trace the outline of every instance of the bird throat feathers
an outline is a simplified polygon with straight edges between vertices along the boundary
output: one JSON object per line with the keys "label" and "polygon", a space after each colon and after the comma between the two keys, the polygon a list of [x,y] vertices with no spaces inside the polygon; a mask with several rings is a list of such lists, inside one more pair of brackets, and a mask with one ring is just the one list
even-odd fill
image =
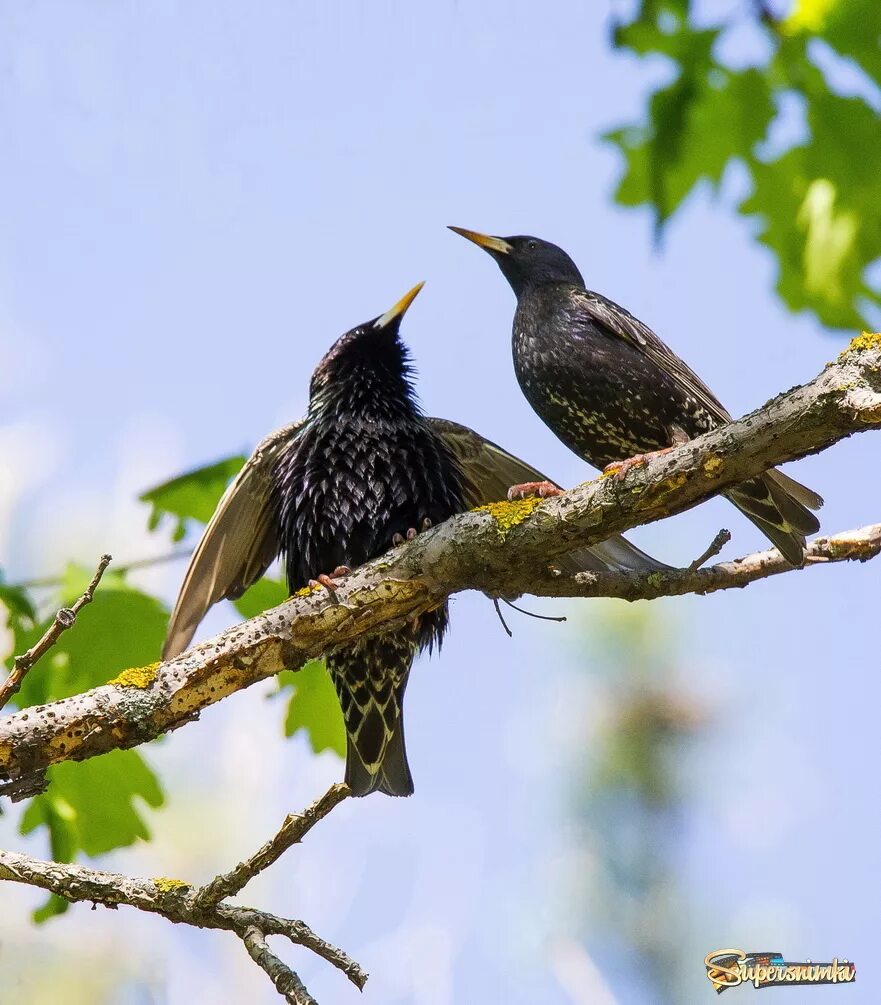
{"label": "bird throat feathers", "polygon": [[376,329],[366,325],[342,335],[325,355],[313,374],[310,390],[310,412],[314,413],[326,409],[349,411],[367,415],[377,412],[418,412],[410,353],[395,331]]}

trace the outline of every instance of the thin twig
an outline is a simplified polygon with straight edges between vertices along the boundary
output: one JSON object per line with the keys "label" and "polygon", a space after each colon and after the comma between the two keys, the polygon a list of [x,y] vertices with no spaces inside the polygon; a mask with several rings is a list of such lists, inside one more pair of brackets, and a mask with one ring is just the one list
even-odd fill
{"label": "thin twig", "polygon": [[507,623],[502,613],[499,598],[493,598],[492,601],[496,614],[505,632],[509,638],[513,638],[513,633]]}
{"label": "thin twig", "polygon": [[719,554],[724,546],[731,540],[731,533],[726,529],[721,529],[716,535],[713,540],[704,552],[687,567],[688,572],[693,572],[705,565],[709,560]]}
{"label": "thin twig", "polygon": [[554,616],[539,614],[528,610],[517,605],[511,601],[503,598],[503,602],[512,609],[528,617],[538,620],[560,623],[564,623],[568,620],[566,616]]}
{"label": "thin twig", "polygon": [[95,573],[87,588],[71,607],[58,610],[51,625],[38,642],[25,653],[14,658],[12,669],[6,680],[0,688],[0,710],[19,691],[27,674],[42,657],[55,645],[62,633],[73,626],[80,610],[92,601],[95,591],[112,559],[108,553],[101,557]]}
{"label": "thin twig", "polygon": [[336,783],[302,813],[289,815],[277,833],[253,855],[229,872],[218,876],[195,893],[194,900],[196,905],[203,908],[209,908],[238,893],[256,876],[276,862],[292,845],[300,842],[305,835],[337,805],[350,795],[350,789],[343,783]]}

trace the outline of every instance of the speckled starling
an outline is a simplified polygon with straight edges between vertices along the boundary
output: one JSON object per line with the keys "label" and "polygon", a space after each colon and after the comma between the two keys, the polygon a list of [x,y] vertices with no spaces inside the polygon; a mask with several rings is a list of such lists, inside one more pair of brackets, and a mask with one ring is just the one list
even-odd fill
{"label": "speckled starling", "polygon": [[[360,325],[338,338],[312,375],[307,416],[264,439],[222,498],[190,562],[171,620],[163,656],[168,659],[186,648],[205,613],[217,600],[238,598],[282,554],[291,592],[317,580],[334,591],[337,578],[422,530],[468,508],[501,499],[512,481],[544,478],[539,472],[463,425],[423,416],[416,402],[408,350],[399,337],[400,321],[421,284],[380,317]],[[376,791],[408,796],[414,790],[405,752],[402,711],[405,686],[416,653],[440,645],[449,620],[446,604],[399,629],[327,652],[327,665],[340,699],[348,740],[345,780],[356,796]],[[649,570],[664,567],[619,536],[554,563],[567,571],[615,569]]]}
{"label": "speckled starling", "polygon": [[[666,450],[730,421],[732,417],[705,384],[652,330],[617,304],[586,288],[579,270],[566,252],[554,245],[530,236],[494,237],[454,227],[454,231],[483,248],[495,259],[518,299],[513,325],[513,351],[516,374],[525,396],[539,416],[570,449],[600,469],[616,464],[622,474],[649,455]],[[806,535],[817,531],[820,523],[810,511],[823,505],[821,496],[778,471],[773,470],[727,491],[725,496],[767,536],[793,565],[803,564]]]}

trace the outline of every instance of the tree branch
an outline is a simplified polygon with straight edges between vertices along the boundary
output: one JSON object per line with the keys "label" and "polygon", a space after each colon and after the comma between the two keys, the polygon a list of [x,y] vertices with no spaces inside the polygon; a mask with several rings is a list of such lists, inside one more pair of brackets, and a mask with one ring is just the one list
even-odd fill
{"label": "tree branch", "polygon": [[[28,884],[53,893],[72,903],[86,901],[112,908],[127,905],[142,911],[160,915],[170,921],[195,927],[230,931],[240,939],[251,957],[268,975],[278,990],[291,1005],[316,1005],[295,972],[269,950],[265,938],[280,935],[292,943],[307,948],[340,970],[358,989],[363,989],[368,975],[342,951],[319,937],[304,923],[251,908],[223,903],[228,894],[223,891],[238,892],[255,875],[278,859],[285,849],[303,837],[307,831],[350,793],[344,785],[335,785],[302,815],[289,817],[279,834],[267,847],[275,844],[274,853],[243,875],[243,866],[199,889],[179,880],[137,878],[86,868],[79,865],[45,861],[18,853],[0,850],[0,880]],[[203,896],[209,890],[221,893],[216,899]],[[227,877],[236,875],[236,883],[230,884]],[[284,831],[287,838],[278,840]]]}
{"label": "tree branch", "polygon": [[[0,793],[20,798],[34,791],[46,766],[140,744],[195,718],[201,709],[284,668],[297,669],[309,659],[366,634],[387,630],[435,607],[451,594],[470,588],[506,598],[525,592],[548,596],[613,596],[631,600],[731,588],[791,569],[774,550],[706,568],[647,574],[602,573],[567,577],[550,572],[549,564],[565,553],[688,508],[779,463],[815,453],[856,432],[881,428],[881,336],[863,335],[811,382],[781,395],[743,419],[713,431],[633,470],[623,479],[600,477],[554,499],[495,504],[454,518],[347,576],[334,596],[306,590],[276,608],[231,629],[168,662],[126,671],[105,686],[43,706],[29,708],[0,720]],[[812,543],[809,556],[829,562],[870,558],[878,553],[878,525]]]}
{"label": "tree branch", "polygon": [[92,601],[95,591],[112,559],[108,553],[101,557],[95,574],[84,592],[71,607],[58,610],[52,624],[39,641],[25,653],[14,658],[13,667],[0,689],[0,710],[19,691],[26,676],[33,667],[55,644],[62,633],[72,627],[80,610]]}

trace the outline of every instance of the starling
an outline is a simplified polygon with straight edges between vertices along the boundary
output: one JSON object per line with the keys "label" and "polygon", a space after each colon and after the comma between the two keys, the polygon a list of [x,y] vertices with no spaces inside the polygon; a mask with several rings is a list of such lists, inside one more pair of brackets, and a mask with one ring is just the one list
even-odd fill
{"label": "starling", "polygon": [[[517,297],[512,339],[515,370],[523,393],[543,421],[572,451],[601,469],[616,467],[620,476],[651,454],[661,453],[732,420],[731,416],[707,386],[652,330],[619,305],[586,288],[580,272],[568,254],[555,245],[530,236],[494,237],[452,226],[452,230],[483,248],[494,258]],[[780,472],[775,469],[726,491],[727,498],[772,541],[791,564],[803,565],[806,536],[819,530],[819,521],[810,511],[822,507],[822,497]]]}
{"label": "starling", "polygon": [[[162,657],[168,659],[185,650],[206,611],[221,598],[236,599],[265,572],[279,554],[285,559],[288,587],[292,593],[316,581],[335,591],[336,579],[420,531],[469,508],[501,499],[512,480],[544,480],[542,474],[463,425],[423,416],[416,401],[409,352],[398,335],[402,317],[422,285],[418,285],[382,316],[357,326],[335,341],[312,375],[307,416],[264,439],[224,494],[191,560],[169,626]],[[346,784],[360,797],[374,791],[403,796],[414,791],[404,745],[402,705],[409,672],[417,652],[440,645],[449,620],[446,603],[398,629],[328,651],[327,664],[340,701],[347,734]],[[567,556],[558,565],[566,571],[618,569],[649,570],[665,567],[618,537]]]}

